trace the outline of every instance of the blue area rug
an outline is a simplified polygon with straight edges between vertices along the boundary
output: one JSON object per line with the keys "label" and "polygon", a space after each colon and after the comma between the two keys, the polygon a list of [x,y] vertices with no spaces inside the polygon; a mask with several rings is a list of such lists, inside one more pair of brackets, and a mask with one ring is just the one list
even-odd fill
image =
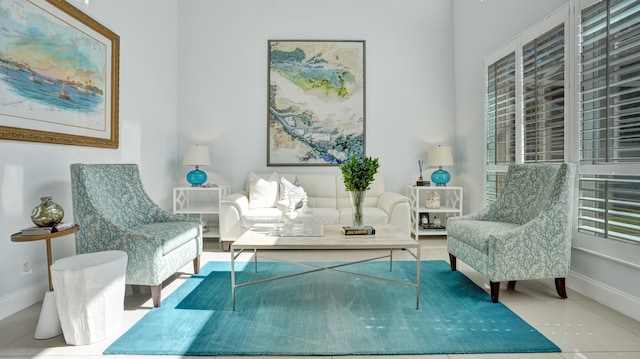
{"label": "blue area rug", "polygon": [[[560,352],[559,348],[501,303],[491,303],[490,296],[459,272],[451,272],[446,261],[422,261],[420,309],[415,309],[415,288],[326,271],[240,288],[236,292],[236,312],[232,311],[231,304],[229,263],[208,262],[199,274],[189,279],[163,302],[161,308],[154,308],[106,350],[105,354],[223,355],[383,355],[420,354]],[[394,261],[392,273],[387,261],[356,264],[342,269],[407,281],[415,281],[415,262]],[[259,273],[253,273],[253,263],[239,263],[238,283],[298,271],[300,267],[292,264],[259,262]]]}

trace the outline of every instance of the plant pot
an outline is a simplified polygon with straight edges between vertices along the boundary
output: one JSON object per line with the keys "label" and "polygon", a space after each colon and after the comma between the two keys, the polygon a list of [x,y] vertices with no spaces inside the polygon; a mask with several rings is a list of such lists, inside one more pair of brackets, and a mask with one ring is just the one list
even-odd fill
{"label": "plant pot", "polygon": [[352,207],[352,226],[357,229],[364,228],[364,219],[363,210],[366,192],[367,191],[351,191],[350,195]]}

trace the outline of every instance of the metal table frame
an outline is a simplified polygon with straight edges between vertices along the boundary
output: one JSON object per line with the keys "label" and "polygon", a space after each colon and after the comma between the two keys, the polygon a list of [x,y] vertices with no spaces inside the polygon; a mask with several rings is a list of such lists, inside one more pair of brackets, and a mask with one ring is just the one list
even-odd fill
{"label": "metal table frame", "polygon": [[[385,240],[385,231],[394,230],[386,227],[381,232],[376,225],[377,234],[372,236],[348,236],[336,237],[335,233],[328,241],[317,237],[273,237],[266,234],[246,233],[230,246],[231,264],[231,285],[232,307],[235,312],[236,292],[237,288],[259,284],[286,278],[327,270],[344,274],[367,278],[416,288],[416,309],[419,309],[420,279],[420,243],[406,235],[406,240],[398,240],[396,231],[393,239]],[[258,253],[258,249],[267,250],[299,249],[310,250],[377,250],[384,249],[389,250],[388,254],[360,260],[340,263],[328,266],[322,266],[309,263],[299,262],[266,256]],[[380,259],[389,258],[389,271],[393,271],[393,250],[406,250],[416,261],[416,282],[403,281],[368,275],[339,269],[346,266]],[[283,262],[299,265],[310,269],[300,272],[236,284],[235,261],[245,250],[253,250],[254,272],[258,273],[258,257]],[[335,226],[324,226],[335,232]],[[250,236],[255,236],[250,240],[245,240]]]}

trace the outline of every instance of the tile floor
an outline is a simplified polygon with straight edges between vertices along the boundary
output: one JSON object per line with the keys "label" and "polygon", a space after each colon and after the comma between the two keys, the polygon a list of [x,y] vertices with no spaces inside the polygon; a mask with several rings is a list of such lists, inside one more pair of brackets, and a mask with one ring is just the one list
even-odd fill
{"label": "tile floor", "polygon": [[[561,348],[563,353],[544,354],[462,355],[435,355],[426,357],[438,359],[475,358],[531,358],[535,359],[558,358],[593,359],[615,358],[620,359],[640,358],[640,323],[573,291],[568,291],[569,298],[565,300],[558,299],[551,281],[519,281],[515,291],[501,290],[500,300],[512,310],[531,324]],[[70,346],[65,344],[63,336],[39,341],[33,338],[41,304],[34,305],[0,321],[0,358],[147,358],[151,356],[101,356],[103,351],[152,307],[148,292],[128,294],[125,300],[125,316],[120,332],[98,343],[82,346]],[[445,239],[422,239],[422,259],[448,259]],[[309,260],[341,260],[340,256],[356,257],[362,254],[356,252],[338,253],[288,251],[286,255],[296,259]],[[218,243],[205,243],[204,263],[211,261],[229,261],[229,252],[220,252]],[[184,268],[184,272],[167,281],[162,296],[167,296],[187,279],[192,268],[190,264]],[[489,282],[459,261],[458,268],[486,290]],[[182,357],[162,356],[168,359]]]}

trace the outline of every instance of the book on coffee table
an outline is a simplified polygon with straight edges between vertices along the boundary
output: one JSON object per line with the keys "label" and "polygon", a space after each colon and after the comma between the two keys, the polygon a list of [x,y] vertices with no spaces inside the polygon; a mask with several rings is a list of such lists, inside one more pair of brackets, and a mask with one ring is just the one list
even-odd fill
{"label": "book on coffee table", "polygon": [[349,226],[343,226],[343,234],[346,235],[373,235],[375,234],[375,230],[376,229],[371,226],[365,226],[362,228],[356,228]]}

